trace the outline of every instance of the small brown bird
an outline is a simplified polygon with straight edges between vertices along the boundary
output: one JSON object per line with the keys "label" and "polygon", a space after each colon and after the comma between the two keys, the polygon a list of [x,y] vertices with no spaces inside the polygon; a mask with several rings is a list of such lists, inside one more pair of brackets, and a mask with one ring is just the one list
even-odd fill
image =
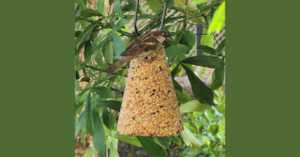
{"label": "small brown bird", "polygon": [[152,52],[160,48],[165,40],[173,40],[172,36],[171,35],[168,31],[164,30],[156,30],[158,31],[148,32],[140,36],[134,41],[129,45],[125,51],[121,53],[122,58],[114,64],[107,69],[107,72],[111,74],[118,68],[124,64],[135,58],[139,58],[142,59],[146,57]]}

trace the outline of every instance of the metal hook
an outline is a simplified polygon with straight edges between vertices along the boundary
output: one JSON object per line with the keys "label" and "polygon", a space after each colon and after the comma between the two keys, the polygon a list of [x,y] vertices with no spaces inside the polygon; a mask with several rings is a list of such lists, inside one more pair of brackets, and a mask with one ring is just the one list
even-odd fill
{"label": "metal hook", "polygon": [[[135,14],[134,17],[134,28],[136,35],[140,36],[139,35],[141,34],[138,32],[137,23],[137,17],[139,4],[139,0],[136,0]],[[160,30],[164,29],[163,28],[166,14],[167,4],[165,3],[163,10],[162,18],[161,21]]]}
{"label": "metal hook", "polygon": [[138,32],[137,25],[137,16],[138,12],[139,0],[136,0],[135,14],[134,17],[134,27],[136,35],[138,35],[139,37],[140,33]]}
{"label": "metal hook", "polygon": [[162,30],[164,25],[165,18],[166,14],[167,4],[165,3],[163,10],[162,18],[161,21],[160,30]]}

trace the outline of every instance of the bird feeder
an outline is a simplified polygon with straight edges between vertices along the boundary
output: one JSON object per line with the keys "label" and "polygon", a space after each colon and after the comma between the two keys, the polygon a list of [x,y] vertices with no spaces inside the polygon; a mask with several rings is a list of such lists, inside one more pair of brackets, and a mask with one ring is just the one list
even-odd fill
{"label": "bird feeder", "polygon": [[122,135],[141,136],[169,136],[177,134],[180,134],[183,129],[182,118],[179,109],[179,105],[174,88],[164,49],[163,47],[151,53],[146,59],[135,59],[131,60],[123,99],[119,118],[117,128],[118,133]]}

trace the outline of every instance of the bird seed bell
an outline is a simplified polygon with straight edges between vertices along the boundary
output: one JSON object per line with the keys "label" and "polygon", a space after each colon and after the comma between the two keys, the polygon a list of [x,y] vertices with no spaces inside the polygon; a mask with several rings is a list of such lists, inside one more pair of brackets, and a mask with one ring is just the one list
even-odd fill
{"label": "bird seed bell", "polygon": [[169,136],[177,134],[180,134],[183,129],[183,125],[181,115],[179,109],[179,103],[177,99],[167,61],[163,46],[161,48],[153,52],[147,57],[144,59],[134,59],[130,61],[130,66],[123,99],[117,128],[118,133],[122,135],[139,136]]}

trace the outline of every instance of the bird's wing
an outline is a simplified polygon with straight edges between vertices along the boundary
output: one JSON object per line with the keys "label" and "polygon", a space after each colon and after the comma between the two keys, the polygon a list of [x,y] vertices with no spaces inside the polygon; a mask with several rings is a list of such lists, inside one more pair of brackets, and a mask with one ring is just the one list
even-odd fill
{"label": "bird's wing", "polygon": [[145,51],[154,50],[156,47],[158,43],[158,42],[150,33],[146,33],[138,38],[128,46],[126,50],[120,55],[123,56],[134,56],[139,54]]}

